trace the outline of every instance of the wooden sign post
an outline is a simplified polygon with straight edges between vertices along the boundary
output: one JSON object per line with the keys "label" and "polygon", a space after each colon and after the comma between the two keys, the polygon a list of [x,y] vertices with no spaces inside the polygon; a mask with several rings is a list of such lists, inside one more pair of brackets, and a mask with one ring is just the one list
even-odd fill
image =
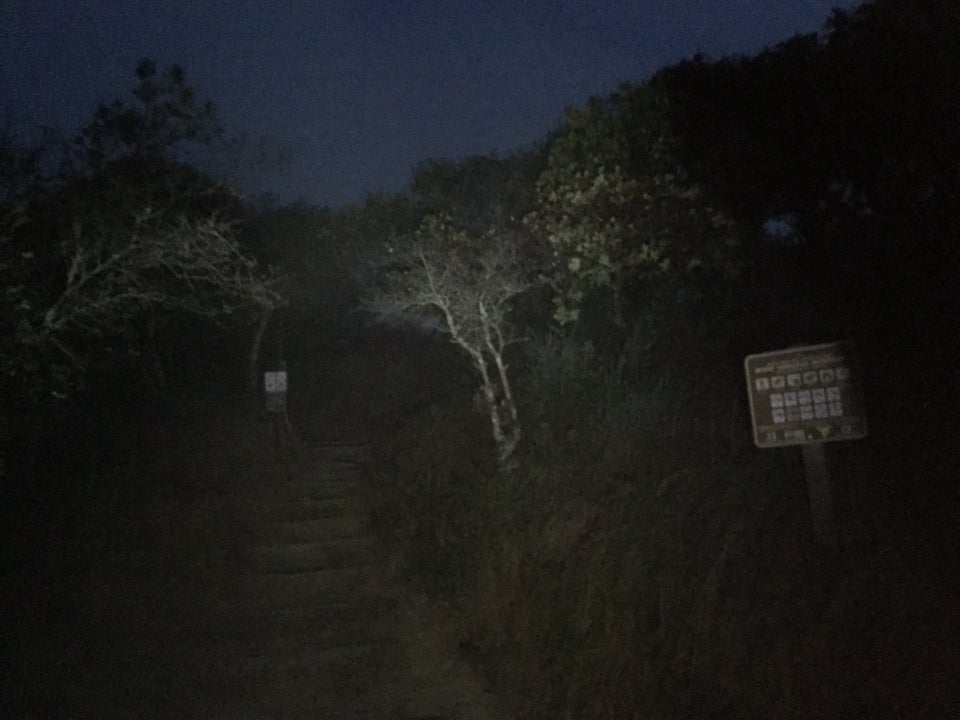
{"label": "wooden sign post", "polygon": [[817,442],[802,446],[803,458],[807,489],[811,510],[814,534],[821,542],[831,547],[835,547],[837,542],[837,536],[832,504],[832,494],[827,460],[823,443]]}
{"label": "wooden sign post", "polygon": [[835,546],[837,540],[828,465],[824,444],[828,442],[857,439],[867,436],[867,425],[858,370],[853,353],[848,344],[838,342],[819,345],[796,347],[748,356],[744,361],[755,444],[760,448],[801,445],[815,537],[824,544]]}

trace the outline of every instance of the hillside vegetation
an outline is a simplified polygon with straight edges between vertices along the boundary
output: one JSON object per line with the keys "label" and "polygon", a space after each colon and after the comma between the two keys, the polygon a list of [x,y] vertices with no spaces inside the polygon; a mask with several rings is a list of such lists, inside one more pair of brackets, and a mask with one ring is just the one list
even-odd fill
{"label": "hillside vegetation", "polygon": [[[334,211],[303,207],[253,207],[148,143],[123,149],[121,159],[51,181],[40,176],[36,155],[11,142],[3,152],[12,182],[3,199],[1,266],[9,278],[0,348],[5,398],[5,558],[19,584],[7,600],[12,609],[33,596],[36,629],[79,597],[159,575],[125,574],[104,560],[106,536],[155,548],[171,539],[144,524],[149,517],[171,517],[184,557],[194,557],[219,523],[186,522],[194,513],[230,514],[230,491],[249,452],[272,453],[270,425],[244,404],[249,372],[285,366],[290,375],[289,419],[302,444],[341,440],[370,443],[375,455],[373,524],[409,576],[456,617],[461,648],[518,718],[950,717],[960,710],[960,511],[958,437],[960,325],[954,287],[960,274],[960,22],[948,3],[877,0],[849,13],[837,11],[822,34],[793,38],[752,58],[690,59],[575,109],[540,144],[511,155],[423,161],[406,192]],[[829,548],[815,539],[799,449],[753,446],[742,361],[750,353],[836,340],[852,341],[863,367],[870,436],[826,445],[839,543]],[[124,265],[105,283],[71,290],[77,264],[133,232],[143,253],[182,234],[198,241],[166,263]],[[170,427],[219,449],[198,454],[156,443]],[[149,166],[148,199],[123,193],[125,172]],[[87,225],[70,219],[118,199],[131,209]],[[180,271],[185,258],[217,270],[196,278]],[[24,670],[20,679],[40,698],[49,688]],[[222,433],[224,418],[236,417],[247,435]],[[167,214],[145,216],[137,207],[167,201]],[[176,468],[147,470],[170,453]],[[52,322],[71,307],[77,324]],[[35,653],[37,673],[55,649]]]}

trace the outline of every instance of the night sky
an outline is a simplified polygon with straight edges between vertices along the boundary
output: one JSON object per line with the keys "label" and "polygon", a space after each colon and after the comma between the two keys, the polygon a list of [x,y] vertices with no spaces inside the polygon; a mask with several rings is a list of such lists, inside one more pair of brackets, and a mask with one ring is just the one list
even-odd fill
{"label": "night sky", "polygon": [[515,150],[539,140],[561,121],[564,108],[614,90],[622,81],[643,81],[659,68],[699,52],[713,58],[756,52],[798,33],[820,30],[832,7],[851,8],[860,3],[831,0],[791,0],[503,1],[457,0],[425,2],[351,1],[334,2],[225,0],[117,0],[2,0],[0,16],[0,119],[19,127],[43,124],[73,133],[102,102],[130,95],[137,60],[148,55],[162,64],[180,63],[200,98],[214,101],[228,133],[254,139],[267,135],[270,147],[285,147],[292,160],[268,173],[246,174],[246,190],[335,207],[373,192],[401,190],[419,160]]}

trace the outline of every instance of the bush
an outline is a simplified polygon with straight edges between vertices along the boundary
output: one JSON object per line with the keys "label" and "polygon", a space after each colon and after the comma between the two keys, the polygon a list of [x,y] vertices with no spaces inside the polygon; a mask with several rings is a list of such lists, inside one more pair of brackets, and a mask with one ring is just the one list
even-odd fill
{"label": "bush", "polygon": [[[704,413],[716,399],[690,380],[690,368],[668,361],[680,342],[704,344],[693,328],[672,334],[668,345],[658,323],[651,315],[604,351],[585,339],[550,335],[530,345],[520,375],[522,421],[527,429],[527,442],[515,466],[499,473],[479,460],[485,450],[463,440],[478,434],[469,428],[480,418],[454,403],[420,413],[397,440],[392,469],[403,513],[411,566],[462,608],[466,620],[465,641],[496,673],[499,687],[514,689],[529,717],[623,717],[640,705],[643,686],[635,678],[646,676],[652,686],[654,657],[676,600],[683,546],[679,507],[689,487],[711,483],[717,462],[709,457],[725,452],[730,418]],[[697,445],[708,446],[705,453],[693,452]],[[688,355],[703,362],[702,352]]]}

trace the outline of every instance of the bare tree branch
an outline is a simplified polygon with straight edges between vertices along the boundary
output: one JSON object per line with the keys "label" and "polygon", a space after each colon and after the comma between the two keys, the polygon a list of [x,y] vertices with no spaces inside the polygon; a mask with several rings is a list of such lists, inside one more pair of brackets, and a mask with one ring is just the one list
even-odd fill
{"label": "bare tree branch", "polygon": [[480,390],[488,412],[499,461],[504,464],[516,448],[521,436],[520,424],[503,355],[507,346],[515,340],[508,318],[511,302],[536,284],[524,274],[510,239],[490,234],[477,238],[451,227],[447,218],[431,216],[426,219],[405,254],[398,256],[386,267],[379,285],[370,295],[365,307],[372,312],[397,319],[415,319],[437,324],[470,359],[481,381]]}
{"label": "bare tree branch", "polygon": [[88,220],[86,228],[75,222],[68,249],[69,259],[62,292],[43,313],[42,327],[48,336],[57,336],[57,345],[65,347],[64,337],[76,333],[85,335],[121,332],[150,309],[180,310],[215,321],[246,309],[277,308],[283,301],[276,273],[262,271],[254,259],[243,253],[236,239],[236,224],[213,215],[194,220],[179,212],[147,207],[138,212],[129,226]]}

